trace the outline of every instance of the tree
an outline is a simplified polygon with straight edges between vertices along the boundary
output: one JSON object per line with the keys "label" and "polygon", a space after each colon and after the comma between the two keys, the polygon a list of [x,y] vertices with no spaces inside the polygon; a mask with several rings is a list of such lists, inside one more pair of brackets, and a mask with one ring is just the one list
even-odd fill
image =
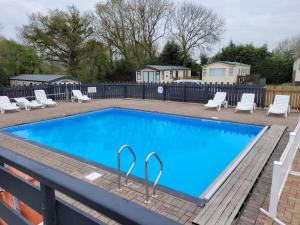
{"label": "tree", "polygon": [[146,54],[146,61],[151,61],[155,57],[156,49],[156,42],[165,35],[166,30],[167,26],[171,12],[171,5],[168,0],[128,0],[128,7],[129,10],[128,15],[128,21],[131,40],[132,43],[140,45],[144,50]]}
{"label": "tree", "polygon": [[188,56],[196,49],[202,50],[206,50],[210,48],[212,44],[216,43],[220,38],[223,31],[224,22],[213,11],[202,6],[196,3],[185,2],[177,8],[173,14],[173,23],[172,32],[174,39],[180,43],[183,53],[184,65],[187,65]]}
{"label": "tree", "polygon": [[0,40],[6,39],[2,36],[1,32],[3,28],[2,24],[0,24]]}
{"label": "tree", "polygon": [[156,50],[156,42],[165,34],[167,19],[169,13],[170,5],[167,0],[108,0],[104,3],[97,4],[98,28],[98,33],[100,37],[110,48],[110,54],[111,58],[122,58],[136,67],[138,67],[151,61],[155,58]]}
{"label": "tree", "polygon": [[173,40],[169,41],[168,41],[164,47],[159,57],[159,63],[165,65],[181,65],[183,64],[182,51],[179,45]]}
{"label": "tree", "polygon": [[208,64],[209,60],[208,56],[205,54],[201,54],[200,56],[200,60],[201,66]]}
{"label": "tree", "polygon": [[278,51],[283,52],[281,53],[291,55],[295,58],[300,57],[300,34],[297,35],[291,38],[286,39],[279,43],[276,49]]}
{"label": "tree", "polygon": [[107,50],[103,43],[100,42],[95,40],[90,40],[86,45],[79,64],[78,77],[84,82],[91,83],[97,81],[103,81],[106,77],[108,69],[108,65],[109,61],[107,53]]}
{"label": "tree", "polygon": [[23,45],[19,44],[14,41],[10,40],[2,39],[0,42],[0,84],[5,85],[9,85],[9,77],[17,75],[23,73],[27,73],[32,74],[30,73],[38,72],[41,60],[33,48],[27,47]]}
{"label": "tree", "polygon": [[267,83],[280,83],[284,82],[291,81],[292,74],[293,56],[290,51],[284,51],[278,48],[269,53],[268,49],[266,45],[260,47],[256,47],[251,44],[239,45],[234,44],[231,40],[228,46],[222,49],[220,53],[216,54],[212,59],[212,61],[232,61],[239,62],[251,65],[251,74],[259,74],[263,77],[267,78]]}
{"label": "tree", "polygon": [[46,15],[38,14],[32,14],[29,18],[29,24],[23,26],[21,33],[25,41],[36,48],[46,61],[52,62],[66,66],[69,73],[74,76],[77,76],[76,72],[80,61],[80,57],[82,53],[86,43],[93,34],[93,17],[88,14],[81,15],[78,9],[74,6],[70,6],[67,11],[55,10],[51,11]]}
{"label": "tree", "polygon": [[198,73],[201,78],[202,78],[202,67],[207,64],[208,64],[209,60],[208,56],[202,53],[200,56],[200,63],[199,68],[200,66]]}
{"label": "tree", "polygon": [[293,61],[294,62],[292,55],[288,56],[276,50],[272,52],[272,55],[267,57],[262,61],[258,63],[259,65],[260,71],[259,69],[260,74],[264,77],[266,77],[268,83],[274,84],[278,84],[286,82],[291,82],[292,80]]}
{"label": "tree", "polygon": [[129,62],[127,62],[123,59],[119,60],[116,60],[115,64],[116,64],[114,69],[108,73],[107,79],[113,81],[134,81],[135,79],[135,67]]}
{"label": "tree", "polygon": [[243,63],[252,65],[251,66],[251,73],[260,73],[261,69],[261,65],[260,62],[264,61],[266,57],[271,56],[271,54],[268,50],[266,45],[264,45],[260,47],[254,47],[252,44],[238,45],[235,44],[231,41],[228,46],[222,49],[220,53],[216,54],[212,59],[212,61],[230,61]]}
{"label": "tree", "polygon": [[100,37],[100,39],[104,41],[110,49],[110,56],[112,61],[114,56],[120,55],[124,57],[125,61],[129,61],[128,44],[129,37],[128,32],[128,25],[126,21],[126,16],[125,16],[128,11],[127,9],[128,7],[124,0],[109,0],[104,3],[99,3],[96,7],[96,11],[98,18],[98,26],[97,33]]}

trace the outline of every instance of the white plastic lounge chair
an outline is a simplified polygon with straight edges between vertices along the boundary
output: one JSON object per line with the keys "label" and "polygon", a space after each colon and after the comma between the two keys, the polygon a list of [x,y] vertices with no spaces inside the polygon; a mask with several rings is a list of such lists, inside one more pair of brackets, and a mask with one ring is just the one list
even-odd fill
{"label": "white plastic lounge chair", "polygon": [[29,110],[35,108],[43,108],[44,106],[44,105],[35,100],[31,101],[30,101],[23,97],[19,98],[15,98],[15,102],[16,101],[18,106],[21,108],[25,108],[25,110]]}
{"label": "white plastic lounge chair", "polygon": [[215,97],[214,95],[214,99],[210,99],[207,104],[203,105],[207,108],[217,108],[218,111],[220,111],[223,104],[224,108],[227,108],[228,102],[227,104],[226,97],[227,93],[225,92],[216,92]]}
{"label": "white plastic lounge chair", "polygon": [[6,110],[7,111],[20,111],[20,108],[15,104],[17,103],[11,103],[8,97],[6,96],[0,96],[0,108],[1,114],[4,114]]}
{"label": "white plastic lounge chair", "polygon": [[46,106],[56,106],[57,103],[51,99],[49,98],[47,98],[47,97],[44,90],[36,90],[34,91],[37,102]]}
{"label": "white plastic lounge chair", "polygon": [[290,111],[290,107],[289,103],[290,97],[289,95],[276,95],[274,101],[274,103],[270,105],[269,109],[268,110],[267,115],[272,114],[283,114],[286,118]]}
{"label": "white plastic lounge chair", "polygon": [[237,103],[237,105],[235,111],[235,112],[240,111],[250,111],[251,115],[253,113],[256,108],[256,105],[254,101],[255,97],[255,94],[245,93],[242,96],[241,101]]}
{"label": "white plastic lounge chair", "polygon": [[73,102],[77,100],[79,103],[86,102],[91,100],[91,98],[90,98],[86,95],[82,95],[82,92],[79,90],[72,90],[72,95],[73,95],[71,99]]}

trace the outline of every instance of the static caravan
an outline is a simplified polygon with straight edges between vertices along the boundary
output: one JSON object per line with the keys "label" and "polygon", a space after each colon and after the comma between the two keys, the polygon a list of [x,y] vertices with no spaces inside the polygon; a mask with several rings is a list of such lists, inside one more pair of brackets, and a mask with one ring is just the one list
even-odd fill
{"label": "static caravan", "polygon": [[293,67],[293,80],[294,84],[299,85],[300,85],[300,57],[298,57],[295,61]]}
{"label": "static caravan", "polygon": [[237,83],[238,76],[243,76],[250,75],[250,71],[251,67],[250,65],[236,62],[222,61],[218,62],[217,62],[206,65],[202,67],[202,81],[208,83],[231,83],[229,84]]}
{"label": "static caravan", "polygon": [[173,81],[174,80],[182,79],[191,77],[191,69],[186,67],[180,66],[175,66],[155,65],[147,65],[147,66],[140,70],[136,71],[136,82],[141,83],[145,82],[148,83],[160,83],[160,82],[164,83],[168,83]]}

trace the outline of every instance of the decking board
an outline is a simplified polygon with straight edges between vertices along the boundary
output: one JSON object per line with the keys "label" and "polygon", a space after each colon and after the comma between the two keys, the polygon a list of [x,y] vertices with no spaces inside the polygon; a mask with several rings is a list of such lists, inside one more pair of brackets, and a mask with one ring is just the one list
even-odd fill
{"label": "decking board", "polygon": [[196,217],[193,221],[193,223],[201,225],[214,225],[231,224],[234,220],[242,205],[263,168],[273,151],[284,132],[286,128],[285,126],[274,125],[269,128],[239,165],[211,199],[209,201]]}

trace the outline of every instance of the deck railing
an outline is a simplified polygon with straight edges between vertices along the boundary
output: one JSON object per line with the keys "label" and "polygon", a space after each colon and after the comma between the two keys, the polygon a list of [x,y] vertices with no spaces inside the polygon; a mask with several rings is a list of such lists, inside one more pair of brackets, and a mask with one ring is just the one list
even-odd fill
{"label": "deck railing", "polygon": [[261,209],[262,212],[270,217],[280,224],[284,224],[276,218],[277,214],[278,203],[287,178],[290,173],[295,174],[299,173],[291,171],[294,158],[299,148],[300,142],[300,117],[298,123],[294,131],[290,133],[288,143],[279,161],[274,161],[273,167],[272,180],[270,198],[269,207],[268,211]]}
{"label": "deck railing", "polygon": [[[92,98],[100,99],[107,98],[127,98],[150,99],[173,101],[194,102],[205,103],[214,96],[217,91],[223,91],[227,92],[227,100],[230,105],[236,105],[243,93],[255,93],[255,101],[258,107],[264,107],[265,95],[265,90],[264,86],[254,85],[221,84],[214,84],[210,83],[204,84],[177,84],[155,83],[135,83],[124,82],[120,83],[108,83],[86,84],[53,85],[27,86],[21,86],[6,88],[0,88],[0,95],[7,95],[9,98],[22,97],[34,98],[34,90],[39,89],[44,89],[48,95],[56,100],[61,100],[70,99],[71,90],[75,89],[79,89],[84,93],[88,93],[88,87],[96,87],[96,93],[91,93]],[[162,92],[158,91],[159,86]]]}
{"label": "deck railing", "polygon": [[238,75],[237,78],[237,83],[240,84],[252,83],[253,84],[259,84],[260,79],[260,75],[256,74],[252,74],[250,75]]}
{"label": "deck railing", "polygon": [[[8,149],[0,147],[0,165],[8,165],[21,171],[34,178],[40,183],[39,187],[33,185],[13,174],[3,166],[0,166],[0,188],[9,192],[19,200],[23,202],[43,216],[43,225],[101,225],[105,223],[103,223],[80,209],[55,196],[55,191],[58,191],[111,219],[121,224],[126,224],[163,225],[179,225],[176,222],[147,209],[133,202],[124,199],[95,186],[33,160]],[[0,218],[10,225],[29,225],[30,223],[18,212],[7,205],[7,204],[0,200]]]}

